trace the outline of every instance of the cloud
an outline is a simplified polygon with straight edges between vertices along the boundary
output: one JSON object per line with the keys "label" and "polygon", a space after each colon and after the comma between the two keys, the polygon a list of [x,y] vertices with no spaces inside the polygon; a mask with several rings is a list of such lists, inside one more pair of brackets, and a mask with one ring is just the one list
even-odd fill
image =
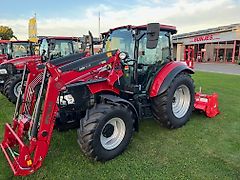
{"label": "cloud", "polygon": [[[165,24],[175,25],[180,33],[203,29],[236,23],[239,23],[240,15],[239,11],[240,3],[233,0],[204,0],[200,1],[192,0],[180,0],[176,1],[156,0],[152,0],[147,3],[141,0],[137,0],[136,4],[125,8],[117,7],[112,7],[111,3],[105,4],[99,4],[98,6],[86,8],[85,11],[81,12],[81,16],[71,18],[59,17],[52,17],[45,19],[38,18],[38,31],[40,35],[45,35],[80,36],[91,30],[96,37],[98,34],[98,13],[101,12],[101,32],[106,31],[110,28],[123,25],[132,24],[136,25],[145,24],[151,22],[159,22]],[[18,19],[14,20],[8,20],[0,19],[0,23],[12,27],[16,35],[21,38],[27,38],[27,20]]]}

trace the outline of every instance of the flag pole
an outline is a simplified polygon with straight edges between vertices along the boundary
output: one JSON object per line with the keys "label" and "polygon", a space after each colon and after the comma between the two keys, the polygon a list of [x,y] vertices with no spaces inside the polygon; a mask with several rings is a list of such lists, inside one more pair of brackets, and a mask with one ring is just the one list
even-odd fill
{"label": "flag pole", "polygon": [[98,29],[99,39],[100,37],[100,23],[101,23],[100,19],[101,21],[100,16],[100,10],[99,12],[98,16],[99,14],[98,21]]}

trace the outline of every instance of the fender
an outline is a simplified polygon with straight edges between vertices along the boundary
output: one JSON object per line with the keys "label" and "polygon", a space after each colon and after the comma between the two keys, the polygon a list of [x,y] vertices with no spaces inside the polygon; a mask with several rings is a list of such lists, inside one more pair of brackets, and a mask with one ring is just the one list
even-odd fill
{"label": "fender", "polygon": [[22,72],[24,68],[25,64],[31,62],[31,61],[38,62],[40,63],[41,61],[41,56],[35,55],[31,56],[21,57],[13,59],[6,61],[5,60],[2,64],[1,62],[1,65],[10,64],[12,64],[14,68],[15,71],[13,71],[13,74],[18,72]]}
{"label": "fender", "polygon": [[150,96],[150,97],[154,97],[161,94],[161,93],[165,92],[170,85],[173,79],[180,73],[184,71],[188,72],[190,74],[194,74],[194,71],[187,66],[186,65],[186,64],[179,62],[170,62],[164,66],[157,74],[155,77],[149,90]]}
{"label": "fender", "polygon": [[102,97],[104,99],[106,99],[112,102],[116,103],[120,103],[126,105],[128,105],[134,114],[136,118],[134,123],[134,127],[137,132],[139,131],[139,116],[137,111],[133,104],[130,102],[117,96],[107,94],[103,94],[99,96]]}

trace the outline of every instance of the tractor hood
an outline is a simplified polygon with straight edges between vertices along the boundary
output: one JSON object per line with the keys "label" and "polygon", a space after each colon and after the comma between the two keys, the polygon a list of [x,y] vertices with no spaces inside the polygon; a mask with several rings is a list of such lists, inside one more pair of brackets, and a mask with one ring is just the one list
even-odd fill
{"label": "tractor hood", "polygon": [[38,55],[35,55],[31,56],[21,57],[13,59],[6,61],[5,60],[2,64],[1,62],[1,65],[11,64],[18,70],[22,70],[24,67],[25,63],[32,61],[41,61],[41,56]]}
{"label": "tractor hood", "polygon": [[110,51],[94,55],[77,60],[71,63],[65,65],[59,68],[62,72],[73,71],[80,71],[105,63],[113,56],[117,53],[117,50],[112,50],[114,51]]}

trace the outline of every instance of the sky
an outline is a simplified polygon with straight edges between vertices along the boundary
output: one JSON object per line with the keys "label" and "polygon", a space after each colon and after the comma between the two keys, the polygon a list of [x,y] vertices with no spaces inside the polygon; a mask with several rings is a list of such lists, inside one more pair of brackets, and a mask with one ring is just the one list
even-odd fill
{"label": "sky", "polygon": [[182,33],[232,24],[240,23],[240,0],[122,0],[86,0],[82,1],[78,0],[6,0],[1,2],[0,19],[0,25],[3,25],[11,27],[18,39],[28,39],[28,19],[33,17],[36,12],[37,19],[38,35],[81,36],[88,33],[89,29],[96,36],[98,36],[99,28],[98,29],[99,15],[100,11],[100,32],[104,32],[111,28],[124,25],[140,25],[155,22],[163,24],[173,25],[177,27],[178,33]]}

